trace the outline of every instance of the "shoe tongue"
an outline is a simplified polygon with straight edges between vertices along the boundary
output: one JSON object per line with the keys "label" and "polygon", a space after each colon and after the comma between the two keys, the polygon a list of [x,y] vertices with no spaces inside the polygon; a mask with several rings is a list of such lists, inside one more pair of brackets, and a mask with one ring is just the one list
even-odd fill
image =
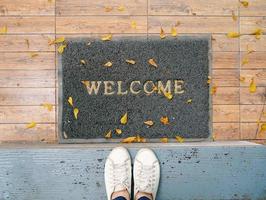
{"label": "shoe tongue", "polygon": [[121,191],[127,189],[125,186],[126,185],[120,184],[119,184],[115,186],[114,191],[114,192]]}

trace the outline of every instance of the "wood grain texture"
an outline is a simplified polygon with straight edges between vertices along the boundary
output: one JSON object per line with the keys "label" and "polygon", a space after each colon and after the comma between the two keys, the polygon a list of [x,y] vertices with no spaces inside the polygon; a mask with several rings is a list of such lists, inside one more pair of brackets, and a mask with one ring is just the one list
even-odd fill
{"label": "wood grain texture", "polygon": [[[57,17],[56,28],[58,34],[62,34],[66,33],[70,34],[95,33],[147,33],[147,17],[141,16],[81,16],[77,17],[76,15],[72,17]],[[137,25],[135,29],[131,27],[131,21],[135,21]]]}
{"label": "wood grain texture", "polygon": [[266,96],[266,89],[263,87],[258,87],[255,93],[250,93],[249,88],[250,87],[241,87],[240,90],[240,103],[243,104],[264,104],[265,102]]}
{"label": "wood grain texture", "polygon": [[213,122],[239,122],[239,105],[213,105]]}
{"label": "wood grain texture", "polygon": [[245,81],[241,82],[241,86],[249,86],[251,82],[251,79],[254,78],[254,80],[257,86],[266,86],[266,70],[264,69],[255,69],[253,70],[241,70],[241,76],[244,77],[245,77]]}
{"label": "wood grain texture", "polygon": [[26,128],[26,124],[0,124],[0,133],[1,131],[0,138],[0,143],[11,143],[15,142],[24,143],[34,143],[38,142],[45,143],[52,143],[56,142],[56,137],[55,124],[38,124],[33,128],[28,129]]}
{"label": "wood grain texture", "polygon": [[217,15],[224,16],[224,15],[228,16],[232,15],[233,10],[236,14],[238,11],[238,1],[236,0],[211,0],[213,1],[205,0],[200,0],[202,1],[194,0],[163,0],[165,1],[157,0],[149,0],[149,14],[152,15],[190,15],[194,16],[209,15],[213,16]]}
{"label": "wood grain texture", "polygon": [[225,36],[227,35],[223,34],[224,35],[218,34],[212,34],[212,51],[231,51],[233,53],[232,51],[236,51],[236,53],[239,49],[239,40],[237,39],[232,39]]}
{"label": "wood grain texture", "polygon": [[55,104],[55,88],[1,88],[0,91],[0,106],[5,105],[40,105],[44,103],[48,103]]}
{"label": "wood grain texture", "polygon": [[242,122],[256,122],[260,121],[262,122],[266,122],[266,116],[262,113],[266,112],[266,107],[263,106],[265,105],[240,105],[241,121]]}
{"label": "wood grain texture", "polygon": [[235,69],[239,67],[239,53],[237,52],[213,52],[212,57],[212,65],[213,69]]}
{"label": "wood grain texture", "polygon": [[218,105],[216,104],[221,105],[234,104],[239,104],[239,88],[237,87],[218,87],[217,90],[216,94],[212,95],[212,101],[213,105]]}
{"label": "wood grain texture", "polygon": [[24,1],[18,0],[1,0],[0,9],[0,15],[4,16],[19,15],[54,15],[55,11],[55,0],[22,0]]}
{"label": "wood grain texture", "polygon": [[261,140],[266,139],[266,132],[264,131],[260,133],[260,128],[261,124],[255,123],[241,123],[241,139],[246,139],[244,140],[251,139],[259,139]]}
{"label": "wood grain texture", "polygon": [[54,88],[55,86],[55,71],[53,70],[0,70],[0,78],[1,76],[0,83],[0,89],[6,87],[31,87],[40,88],[49,87]]}
{"label": "wood grain texture", "polygon": [[216,141],[223,140],[239,140],[240,138],[240,130],[239,123],[213,123],[213,136],[214,140],[218,140]]}
{"label": "wood grain texture", "polygon": [[265,32],[266,28],[266,18],[264,17],[241,17],[240,24],[240,33],[243,34],[251,34],[255,32],[257,28],[264,30]]}
{"label": "wood grain texture", "polygon": [[249,48],[254,50],[257,51],[266,51],[266,35],[261,35],[261,37],[260,39],[256,39],[254,35],[244,35],[240,37],[240,50],[243,51],[247,51],[247,46],[249,46]]}
{"label": "wood grain texture", "polygon": [[242,6],[240,8],[240,16],[266,16],[266,1],[264,0],[254,0],[250,1],[248,8],[246,8]]}
{"label": "wood grain texture", "polygon": [[237,21],[233,21],[231,17],[211,17],[191,16],[149,16],[148,19],[149,20],[148,29],[149,33],[160,33],[160,28],[162,27],[166,33],[170,33],[171,27],[175,26],[177,22],[181,23],[176,27],[178,33],[209,33],[207,34],[214,33],[226,33],[232,31],[238,31],[238,23]]}
{"label": "wood grain texture", "polygon": [[55,123],[55,109],[54,107],[52,111],[49,111],[42,106],[1,106],[0,117],[0,123],[7,123],[11,124],[20,123],[29,123],[33,121],[37,123]]}
{"label": "wood grain texture", "polygon": [[[77,16],[80,15],[146,15],[147,13],[147,0],[125,0],[121,1],[113,0],[99,0],[95,1],[87,0],[74,0],[76,1],[68,0],[57,0],[56,3],[56,13],[58,16],[69,15]],[[105,11],[105,7],[110,7],[113,9],[109,12]],[[124,6],[124,11],[119,11],[118,8],[120,6]]]}
{"label": "wood grain texture", "polygon": [[246,52],[241,52],[241,62],[245,59],[249,60],[248,61],[248,63],[244,64],[241,65],[241,68],[244,69],[266,69],[266,52],[257,52],[249,53],[249,54]]}
{"label": "wood grain texture", "polygon": [[38,70],[51,69],[55,69],[55,53],[51,52],[42,52],[34,53],[38,56],[32,57],[33,54],[32,52],[18,52],[14,53],[2,52],[0,54],[0,61],[1,59],[0,65],[0,69],[3,70]]}
{"label": "wood grain texture", "polygon": [[229,70],[225,70],[217,69],[212,71],[212,78],[213,82],[217,87],[226,86],[239,86],[239,72],[240,71],[231,69]]}

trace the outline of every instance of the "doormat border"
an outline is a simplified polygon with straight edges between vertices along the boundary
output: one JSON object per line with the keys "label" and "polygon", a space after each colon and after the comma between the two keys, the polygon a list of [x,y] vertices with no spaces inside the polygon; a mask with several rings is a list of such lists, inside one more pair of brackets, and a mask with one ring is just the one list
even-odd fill
{"label": "doormat border", "polygon": [[[69,139],[64,137],[62,130],[63,98],[63,90],[62,86],[63,78],[62,74],[63,70],[62,61],[62,55],[57,53],[56,59],[58,64],[57,71],[57,79],[58,81],[57,86],[58,90],[57,95],[58,104],[57,117],[58,122],[57,127],[58,140],[59,144],[79,144],[92,143],[90,144],[99,143],[120,143],[123,138],[115,139],[110,138],[110,139],[101,138],[89,139]],[[211,34],[204,34],[200,35],[187,35],[183,35],[177,38],[173,38],[176,40],[191,39],[199,38],[197,39],[208,39],[209,47],[208,55],[209,63],[209,76],[213,77],[212,76],[212,38]],[[209,91],[209,94],[209,137],[205,138],[185,138],[185,142],[194,142],[213,141],[213,117],[212,100],[212,96]],[[146,40],[160,40],[155,36],[140,35],[136,36],[119,36],[112,39],[113,41],[124,40],[132,40],[136,41],[141,40],[141,41]],[[65,38],[66,42],[70,41],[73,42],[85,42],[89,43],[90,42],[97,41],[100,39],[97,37],[92,37],[70,38]],[[162,143],[159,138],[144,138],[148,141],[146,143]],[[169,143],[176,143],[176,140],[173,138],[169,138]],[[168,37],[163,40],[174,40]],[[212,88],[212,81],[209,86],[209,90]]]}

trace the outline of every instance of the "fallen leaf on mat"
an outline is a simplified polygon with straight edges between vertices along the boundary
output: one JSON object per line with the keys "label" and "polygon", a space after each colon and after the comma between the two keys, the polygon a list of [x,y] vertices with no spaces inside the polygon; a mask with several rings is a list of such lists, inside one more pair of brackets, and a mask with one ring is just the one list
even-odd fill
{"label": "fallen leaf on mat", "polygon": [[133,65],[136,64],[136,61],[128,59],[127,58],[126,62]]}
{"label": "fallen leaf on mat", "polygon": [[0,29],[0,34],[6,34],[7,32],[7,26],[6,25],[1,28]]}
{"label": "fallen leaf on mat", "polygon": [[192,102],[192,99],[188,99],[186,103],[189,104],[193,103]]}
{"label": "fallen leaf on mat", "polygon": [[65,44],[63,44],[59,46],[57,50],[59,51],[57,52],[61,54],[65,51],[63,50],[68,46]]}
{"label": "fallen leaf on mat", "polygon": [[125,125],[126,123],[127,125],[128,117],[128,113],[126,113],[121,117],[120,122],[120,123]]}
{"label": "fallen leaf on mat", "polygon": [[240,0],[242,1],[238,1],[246,8],[249,6],[249,2],[246,0]]}
{"label": "fallen leaf on mat", "polygon": [[120,142],[125,143],[131,143],[136,141],[136,137],[134,136],[129,137],[125,138]]}
{"label": "fallen leaf on mat", "polygon": [[148,60],[148,63],[153,66],[157,68],[158,66],[154,59],[152,58]]}
{"label": "fallen leaf on mat", "polygon": [[83,58],[81,61],[80,59],[80,63],[84,65],[86,64],[86,62]]}
{"label": "fallen leaf on mat", "polygon": [[108,35],[103,35],[101,38],[102,41],[108,41],[112,40],[112,34],[106,34]]}
{"label": "fallen leaf on mat", "polygon": [[210,84],[211,82],[211,76],[208,76],[207,84]]}
{"label": "fallen leaf on mat", "polygon": [[169,123],[169,118],[166,116],[164,116],[160,118],[160,122],[165,125],[168,125]]}
{"label": "fallen leaf on mat", "polygon": [[160,33],[160,38],[162,39],[166,38],[166,36],[164,31],[161,26]]}
{"label": "fallen leaf on mat", "polygon": [[148,120],[143,123],[148,126],[153,126],[154,124],[155,123],[151,120]]}
{"label": "fallen leaf on mat", "polygon": [[228,34],[227,32],[227,37],[230,38],[236,38],[240,37],[240,34],[236,32],[229,32]]}
{"label": "fallen leaf on mat", "polygon": [[84,80],[82,81],[81,82],[81,83],[88,87],[90,86],[90,81]]}
{"label": "fallen leaf on mat", "polygon": [[162,137],[164,138],[160,138],[160,141],[163,143],[168,143],[168,138],[166,137]]}
{"label": "fallen leaf on mat", "polygon": [[173,99],[173,95],[169,92],[163,92],[164,96],[169,100],[172,100]]}
{"label": "fallen leaf on mat", "polygon": [[75,119],[79,118],[78,117],[79,109],[78,108],[74,108],[73,112],[74,114]]}
{"label": "fallen leaf on mat", "polygon": [[49,111],[52,111],[53,107],[53,105],[49,103],[42,103],[44,104],[40,104]]}
{"label": "fallen leaf on mat", "polygon": [[183,138],[179,136],[175,136],[176,141],[180,143],[183,143],[184,142],[184,138]]}
{"label": "fallen leaf on mat", "polygon": [[137,23],[136,25],[136,21],[132,20],[134,21],[131,21],[131,28],[136,29]]}
{"label": "fallen leaf on mat", "polygon": [[141,143],[145,143],[146,141],[146,139],[145,138],[138,135],[137,134],[135,141],[136,142]]}
{"label": "fallen leaf on mat", "polygon": [[104,66],[107,67],[111,67],[112,66],[112,62],[109,61],[105,63]]}
{"label": "fallen leaf on mat", "polygon": [[30,129],[28,128],[32,128],[36,126],[36,122],[32,122],[28,124],[27,123],[26,128]]}
{"label": "fallen leaf on mat", "polygon": [[106,140],[107,139],[110,139],[112,136],[112,131],[110,129],[105,135]]}
{"label": "fallen leaf on mat", "polygon": [[72,107],[73,105],[73,98],[71,97],[68,98],[68,102]]}
{"label": "fallen leaf on mat", "polygon": [[118,133],[118,135],[122,134],[122,130],[120,129],[115,129],[117,135]]}
{"label": "fallen leaf on mat", "polygon": [[253,36],[254,34],[256,39],[260,39],[262,34],[263,34],[263,33],[262,29],[259,28],[255,30],[252,34]]}
{"label": "fallen leaf on mat", "polygon": [[177,35],[177,31],[175,27],[172,27],[171,30],[171,35],[174,37],[178,36]]}
{"label": "fallen leaf on mat", "polygon": [[255,93],[256,91],[256,84],[254,78],[252,78],[251,81],[249,88],[250,93]]}

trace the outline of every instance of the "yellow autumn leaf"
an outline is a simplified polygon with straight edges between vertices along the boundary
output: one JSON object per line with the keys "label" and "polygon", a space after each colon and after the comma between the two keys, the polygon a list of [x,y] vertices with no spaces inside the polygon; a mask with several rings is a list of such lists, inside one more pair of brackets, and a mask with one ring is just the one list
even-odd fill
{"label": "yellow autumn leaf", "polygon": [[166,35],[162,27],[161,26],[160,33],[160,38],[162,39],[166,38]]}
{"label": "yellow autumn leaf", "polygon": [[163,143],[168,143],[168,138],[166,137],[162,137],[164,138],[160,138],[160,141]]}
{"label": "yellow autumn leaf", "polygon": [[121,12],[125,10],[125,9],[124,5],[121,5],[116,9]]}
{"label": "yellow autumn leaf", "polygon": [[192,102],[192,99],[188,99],[186,103],[189,104],[193,103]]}
{"label": "yellow autumn leaf", "polygon": [[255,50],[250,48],[248,44],[247,46],[247,53],[250,54],[254,52],[255,52]]}
{"label": "yellow autumn leaf", "polygon": [[211,82],[211,76],[208,76],[207,84],[210,84]]}
{"label": "yellow autumn leaf", "polygon": [[178,36],[177,35],[177,31],[175,27],[172,27],[171,30],[171,35],[174,37]]}
{"label": "yellow autumn leaf", "polygon": [[136,142],[141,143],[145,143],[146,141],[146,139],[145,138],[140,136],[141,135],[137,135],[135,141]]}
{"label": "yellow autumn leaf", "polygon": [[49,45],[62,43],[65,42],[65,37],[60,37],[53,40],[50,40],[48,43]]}
{"label": "yellow autumn leaf", "polygon": [[131,136],[131,137],[124,138],[122,141],[122,143],[131,143],[136,141],[136,137],[135,136]]}
{"label": "yellow autumn leaf", "polygon": [[237,21],[237,17],[234,11],[232,11],[232,17],[233,21]]}
{"label": "yellow autumn leaf", "polygon": [[106,140],[107,139],[110,139],[112,136],[112,131],[110,129],[105,135]]}
{"label": "yellow autumn leaf", "polygon": [[73,112],[74,114],[75,119],[79,118],[78,117],[79,109],[78,108],[74,108]]}
{"label": "yellow autumn leaf", "polygon": [[217,91],[217,86],[213,85],[211,88],[211,95],[215,95]]}
{"label": "yellow autumn leaf", "polygon": [[131,59],[126,59],[126,62],[133,65],[136,64],[136,61]]}
{"label": "yellow autumn leaf", "polygon": [[266,129],[266,123],[262,123],[260,126],[260,128],[256,139],[263,139],[265,137]]}
{"label": "yellow autumn leaf", "polygon": [[260,39],[260,38],[263,33],[262,29],[259,28],[255,30],[252,34],[253,36],[254,34],[256,39]]}
{"label": "yellow autumn leaf", "polygon": [[36,126],[36,122],[32,122],[26,125],[26,127],[27,129],[32,128]]}
{"label": "yellow autumn leaf", "polygon": [[251,81],[249,88],[250,93],[255,93],[256,91],[256,86],[257,88],[254,78],[252,78]]}
{"label": "yellow autumn leaf", "polygon": [[65,44],[63,44],[59,46],[57,50],[58,52],[58,53],[62,54],[64,51],[64,49],[68,46]]}
{"label": "yellow autumn leaf", "polygon": [[249,63],[249,59],[246,57],[244,57],[242,61],[241,66],[245,65]]}
{"label": "yellow autumn leaf", "polygon": [[127,125],[128,117],[128,113],[126,113],[121,117],[120,122],[120,123],[125,125],[126,123]]}
{"label": "yellow autumn leaf", "polygon": [[148,126],[153,126],[154,124],[155,123],[151,120],[148,120],[143,123]]}
{"label": "yellow autumn leaf", "polygon": [[176,141],[180,143],[183,143],[184,142],[184,138],[183,138],[179,136],[175,136]]}
{"label": "yellow autumn leaf", "polygon": [[52,111],[53,107],[53,105],[49,103],[42,103],[44,104],[40,104],[49,111]]}
{"label": "yellow autumn leaf", "polygon": [[120,129],[115,129],[117,135],[118,133],[118,135],[122,134],[122,130]]}
{"label": "yellow autumn leaf", "polygon": [[104,66],[107,67],[111,67],[113,65],[111,61],[109,61],[105,63]]}
{"label": "yellow autumn leaf", "polygon": [[169,92],[163,92],[164,96],[169,100],[172,100],[173,99],[173,95]]}
{"label": "yellow autumn leaf", "polygon": [[106,34],[108,35],[103,35],[101,38],[102,41],[108,41],[112,40],[112,34]]}
{"label": "yellow autumn leaf", "polygon": [[7,32],[7,26],[6,25],[1,28],[0,29],[0,34],[6,34]]}
{"label": "yellow autumn leaf", "polygon": [[246,0],[240,0],[239,2],[246,8],[249,6],[249,2]]}
{"label": "yellow autumn leaf", "polygon": [[229,32],[228,34],[227,32],[227,37],[230,38],[236,38],[240,37],[240,34],[236,32]]}
{"label": "yellow autumn leaf", "polygon": [[91,86],[90,85],[90,81],[84,80],[80,82],[85,85],[87,87]]}
{"label": "yellow autumn leaf", "polygon": [[160,122],[165,125],[168,125],[169,123],[169,118],[166,116],[164,116],[160,118]]}
{"label": "yellow autumn leaf", "polygon": [[148,63],[153,66],[157,68],[158,66],[154,59],[152,58],[148,60]]}
{"label": "yellow autumn leaf", "polygon": [[82,60],[81,58],[80,63],[84,65],[86,64],[86,61],[83,59]]}
{"label": "yellow autumn leaf", "polygon": [[241,83],[245,82],[245,78],[246,77],[240,76],[239,80],[241,81],[239,82],[243,82]]}
{"label": "yellow autumn leaf", "polygon": [[134,21],[131,21],[131,28],[136,29],[137,23],[136,25],[136,21],[132,20]]}
{"label": "yellow autumn leaf", "polygon": [[73,105],[73,98],[71,97],[68,98],[68,102],[72,107]]}
{"label": "yellow autumn leaf", "polygon": [[35,53],[32,53],[30,54],[31,58],[37,57],[39,54]]}
{"label": "yellow autumn leaf", "polygon": [[113,7],[109,6],[105,6],[105,8],[104,6],[105,12],[109,12],[113,10]]}

